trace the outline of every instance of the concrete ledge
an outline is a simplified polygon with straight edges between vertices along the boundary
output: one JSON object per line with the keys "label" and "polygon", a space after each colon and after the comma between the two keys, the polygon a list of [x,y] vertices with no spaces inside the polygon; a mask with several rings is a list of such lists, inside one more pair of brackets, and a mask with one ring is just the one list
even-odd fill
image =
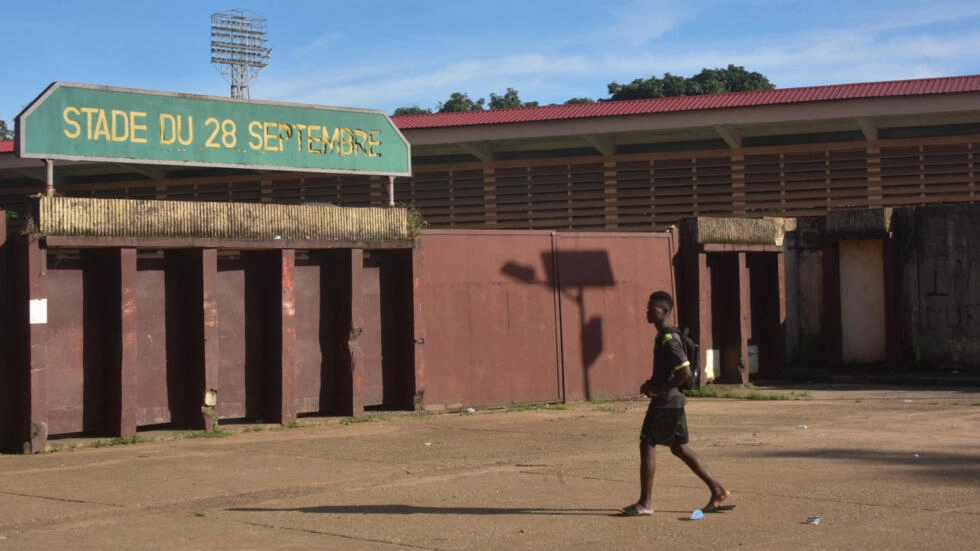
{"label": "concrete ledge", "polygon": [[692,247],[708,244],[729,244],[782,246],[784,238],[786,232],[795,229],[795,220],[782,218],[719,218],[700,217],[693,219],[686,219],[681,221],[682,242],[683,246]]}
{"label": "concrete ledge", "polygon": [[47,236],[198,238],[223,239],[344,240],[364,241],[410,239],[409,214],[405,208],[348,207],[247,203],[231,203],[54,197],[37,197],[35,231]]}
{"label": "concrete ledge", "polygon": [[868,209],[843,209],[829,211],[826,217],[826,231],[828,236],[856,236],[879,237],[887,234],[891,231],[893,208],[870,208]]}

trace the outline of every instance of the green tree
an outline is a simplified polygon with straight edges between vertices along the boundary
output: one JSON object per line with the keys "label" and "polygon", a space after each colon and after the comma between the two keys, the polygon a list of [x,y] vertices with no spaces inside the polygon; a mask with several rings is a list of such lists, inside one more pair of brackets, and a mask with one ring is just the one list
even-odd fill
{"label": "green tree", "polygon": [[665,73],[661,80],[663,97],[673,97],[689,95],[689,88],[688,79],[681,76]]}
{"label": "green tree", "polygon": [[610,96],[609,100],[629,100],[655,98],[660,98],[664,97],[662,81],[656,77],[652,77],[649,79],[635,79],[630,83],[625,85],[621,85],[616,82],[608,83],[607,88]]}
{"label": "green tree", "polygon": [[670,97],[756,90],[774,89],[776,87],[765,76],[757,72],[750,72],[741,66],[730,65],[726,68],[704,69],[699,73],[688,78],[665,73],[662,78],[637,79],[624,86],[614,81],[607,86],[611,100],[625,100]]}
{"label": "green tree", "polygon": [[594,99],[587,97],[577,97],[575,98],[571,98],[563,103],[566,105],[581,104],[586,104],[595,103]]}
{"label": "green tree", "polygon": [[699,93],[716,93],[774,89],[775,87],[765,76],[757,72],[749,72],[743,66],[730,65],[725,69],[704,69],[697,75],[692,76],[688,81],[697,82],[703,91]]}
{"label": "green tree", "polygon": [[454,92],[446,102],[440,102],[437,109],[438,113],[470,111],[482,111],[485,102],[484,98],[474,101],[469,98],[467,93]]}
{"label": "green tree", "polygon": [[399,107],[395,109],[392,115],[394,116],[409,115],[432,114],[431,109],[422,108],[418,106],[407,106],[405,107]]}
{"label": "green tree", "polygon": [[0,140],[10,140],[14,139],[14,131],[8,127],[6,121],[0,119]]}
{"label": "green tree", "polygon": [[493,93],[490,94],[489,109],[499,109],[523,107],[531,107],[540,105],[537,101],[529,102],[521,102],[518,91],[513,88],[508,87],[504,95],[500,96]]}

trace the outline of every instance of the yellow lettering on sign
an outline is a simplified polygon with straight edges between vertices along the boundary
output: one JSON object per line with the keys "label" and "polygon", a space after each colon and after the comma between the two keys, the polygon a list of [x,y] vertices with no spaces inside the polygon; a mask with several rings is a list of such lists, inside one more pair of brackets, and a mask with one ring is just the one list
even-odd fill
{"label": "yellow lettering on sign", "polygon": [[369,132],[368,147],[368,155],[372,157],[380,157],[381,155],[380,151],[375,151],[375,147],[376,145],[379,149],[381,145],[381,140],[375,140],[375,136],[381,133],[379,130],[372,130]]}
{"label": "yellow lettering on sign", "polygon": [[323,141],[322,137],[323,133],[323,128],[317,125],[309,125],[307,133],[307,152],[314,152],[318,153],[322,152]]}
{"label": "yellow lettering on sign", "polygon": [[284,141],[289,140],[293,134],[293,130],[292,126],[286,123],[279,123],[280,131],[278,135],[278,151],[282,152],[284,147],[283,145]]}
{"label": "yellow lettering on sign", "polygon": [[278,123],[268,121],[263,124],[264,146],[264,150],[269,151],[276,151],[280,150],[272,143],[277,139],[278,133]]}
{"label": "yellow lettering on sign", "polygon": [[262,134],[259,132],[262,128],[262,122],[253,119],[249,124],[248,129],[250,136],[255,139],[254,143],[250,140],[248,145],[253,150],[258,150],[262,149]]}
{"label": "yellow lettering on sign", "polygon": [[93,138],[93,114],[99,112],[99,109],[88,107],[82,107],[81,112],[86,114],[86,134],[87,139],[92,140]]}
{"label": "yellow lettering on sign", "polygon": [[[211,148],[218,148],[223,147],[227,149],[233,149],[237,144],[237,126],[232,119],[225,119],[221,121],[213,117],[210,117],[204,121],[205,126],[214,126],[213,130],[209,137],[205,142],[205,146]],[[216,140],[220,132],[220,143]]]}
{"label": "yellow lettering on sign", "polygon": [[128,113],[114,108],[111,112],[111,140],[116,142],[129,141],[129,120]]}
{"label": "yellow lettering on sign", "polygon": [[64,133],[68,138],[73,139],[78,138],[81,133],[81,127],[79,123],[68,116],[71,115],[77,116],[81,114],[78,108],[69,106],[64,109],[63,114],[63,118],[67,124],[71,126],[75,130],[64,129]]}
{"label": "yellow lettering on sign", "polygon": [[328,152],[333,153],[336,147],[337,152],[340,153],[340,137],[341,129],[335,127],[331,138],[328,128],[324,126],[324,143],[323,154]]}
{"label": "yellow lettering on sign", "polygon": [[354,152],[354,135],[350,128],[341,128],[341,145],[342,143],[341,155],[348,156]]}
{"label": "yellow lettering on sign", "polygon": [[144,124],[140,124],[137,119],[143,119],[148,115],[144,112],[130,111],[129,116],[131,134],[131,141],[134,143],[146,143],[147,141],[146,136],[137,136],[138,132],[147,130],[147,126]]}
{"label": "yellow lettering on sign", "polygon": [[[294,147],[289,141],[295,140],[295,152],[300,153],[332,154],[343,156],[381,157],[381,130],[352,129],[347,127],[331,127],[313,124],[252,120],[248,124],[248,148],[253,151],[275,152],[283,152]],[[219,147],[218,138],[220,131],[224,147],[231,147],[234,143],[235,123],[231,120],[219,121],[213,117],[204,122],[211,129],[210,137],[205,145],[209,147]]]}
{"label": "yellow lettering on sign", "polygon": [[294,124],[293,127],[296,131],[297,141],[297,151],[301,153],[303,150],[303,133],[307,130],[307,126],[303,124]]}
{"label": "yellow lettering on sign", "polygon": [[183,128],[184,124],[182,115],[175,116],[167,113],[161,113],[159,117],[160,129],[160,144],[170,145],[178,141],[181,145],[188,146],[193,142],[193,116],[187,116],[187,136],[184,137]]}
{"label": "yellow lettering on sign", "polygon": [[96,121],[96,126],[92,138],[97,140],[101,137],[104,137],[107,141],[111,139],[109,129],[108,117],[107,117],[104,109],[98,109],[98,115]]}
{"label": "yellow lettering on sign", "polygon": [[211,148],[220,148],[220,144],[215,140],[220,131],[220,123],[217,119],[213,117],[209,117],[204,122],[205,126],[209,126],[213,125],[214,128],[209,137],[205,142],[205,146]]}
{"label": "yellow lettering on sign", "polygon": [[366,142],[368,141],[368,137],[367,133],[362,130],[358,129],[354,132],[355,137],[355,141],[356,149],[355,154],[357,154],[357,151],[363,152],[364,156],[368,154],[366,146]]}
{"label": "yellow lettering on sign", "polygon": [[[101,108],[68,106],[63,111],[63,119],[67,125],[63,132],[69,139],[76,139],[82,136],[82,126],[85,126],[85,138],[89,140],[102,140],[118,142],[146,143],[146,137],[138,133],[146,131],[147,127],[143,121],[146,116],[145,112],[114,109],[107,111]],[[84,121],[78,118],[84,114]]]}

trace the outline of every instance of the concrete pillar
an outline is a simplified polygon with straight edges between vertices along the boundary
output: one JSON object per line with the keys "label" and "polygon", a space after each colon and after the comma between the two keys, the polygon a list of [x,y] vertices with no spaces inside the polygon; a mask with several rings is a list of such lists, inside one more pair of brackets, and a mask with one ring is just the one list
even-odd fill
{"label": "concrete pillar", "polygon": [[350,280],[351,313],[350,324],[351,329],[348,339],[348,348],[350,360],[351,382],[350,392],[352,397],[351,410],[351,415],[361,415],[364,411],[362,388],[363,384],[360,369],[361,358],[363,354],[357,339],[362,332],[363,320],[363,307],[362,303],[363,287],[363,265],[364,261],[362,249],[351,249]]}
{"label": "concrete pillar", "polygon": [[739,251],[737,261],[738,283],[738,335],[737,346],[738,370],[736,382],[744,384],[749,382],[749,362],[748,351],[749,341],[752,336],[752,316],[751,293],[747,253]]}
{"label": "concrete pillar", "polygon": [[281,296],[279,376],[280,380],[280,393],[281,399],[279,416],[281,424],[286,425],[296,420],[295,378],[296,366],[295,358],[296,336],[295,263],[295,249],[283,249],[280,253],[280,290]]}
{"label": "concrete pillar", "polygon": [[220,397],[219,380],[220,358],[219,339],[217,250],[213,249],[188,250],[182,257],[186,263],[188,284],[192,283],[196,294],[186,299],[191,302],[188,322],[194,326],[189,333],[196,341],[189,346],[189,366],[191,371],[188,388],[189,400],[187,410],[190,428],[213,431],[218,424],[217,401]]}
{"label": "concrete pillar", "polygon": [[110,391],[110,396],[117,396],[116,409],[109,417],[115,421],[113,432],[122,437],[134,437],[137,429],[136,412],[138,406],[137,383],[137,367],[139,359],[137,348],[137,317],[136,284],[137,270],[136,249],[132,248],[111,249],[105,258],[111,260],[104,267],[107,272],[111,271],[118,284],[114,298],[118,297],[118,357],[115,361],[113,377],[114,384]]}
{"label": "concrete pillar", "polygon": [[886,364],[889,371],[894,371],[900,368],[902,363],[901,328],[900,279],[900,269],[896,244],[893,235],[889,234],[883,241],[883,271],[884,279],[883,286],[885,294],[885,314]]}
{"label": "concrete pillar", "polygon": [[24,453],[39,453],[44,451],[47,443],[48,430],[47,369],[45,352],[48,332],[47,319],[48,308],[46,282],[46,250],[40,247],[41,236],[36,233],[24,237],[22,259],[26,259],[28,302],[29,300],[29,323],[27,344],[27,373],[26,377],[27,413],[27,424],[21,428],[21,439]]}
{"label": "concrete pillar", "polygon": [[675,323],[682,327],[690,327],[691,337],[699,344],[701,352],[700,373],[699,381],[706,382],[706,374],[708,351],[713,348],[712,320],[711,281],[707,260],[707,254],[693,248],[680,250],[680,275],[676,283],[677,291],[676,303],[677,302]]}
{"label": "concrete pillar", "polygon": [[[426,386],[425,361],[425,324],[423,310],[425,303],[422,282],[423,272],[422,261],[424,254],[422,247],[424,239],[416,238],[416,246],[412,252],[412,282],[413,298],[412,302],[413,314],[414,371],[415,383],[415,391],[414,406],[416,410],[424,409],[424,394]],[[564,400],[564,390],[561,396]]]}
{"label": "concrete pillar", "polygon": [[824,332],[827,344],[827,363],[833,366],[840,366],[843,362],[841,308],[840,249],[838,241],[828,241],[824,246],[823,256],[824,278]]}
{"label": "concrete pillar", "polygon": [[786,295],[786,258],[784,253],[776,253],[776,260],[777,306],[777,331],[773,338],[773,342],[772,363],[781,375],[785,374],[786,341],[787,304]]}

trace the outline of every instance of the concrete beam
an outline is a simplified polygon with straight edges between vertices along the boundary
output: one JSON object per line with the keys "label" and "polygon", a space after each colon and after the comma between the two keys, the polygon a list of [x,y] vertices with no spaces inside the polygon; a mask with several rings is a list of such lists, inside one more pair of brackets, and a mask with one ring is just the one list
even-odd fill
{"label": "concrete beam", "polygon": [[463,151],[476,157],[483,162],[490,162],[494,160],[495,155],[492,149],[485,143],[466,142],[462,142],[457,144]]}
{"label": "concrete beam", "polygon": [[43,183],[46,177],[44,167],[40,167],[36,168],[17,168],[6,170],[7,173],[16,175]]}
{"label": "concrete beam", "polygon": [[878,129],[873,119],[866,117],[858,117],[856,120],[864,135],[866,140],[870,141],[874,141],[878,140]]}
{"label": "concrete beam", "polygon": [[743,141],[743,137],[734,127],[726,125],[715,125],[713,128],[731,149],[738,149],[742,147]]}
{"label": "concrete beam", "polygon": [[611,156],[615,154],[616,150],[616,143],[611,137],[588,134],[581,137],[600,153],[605,156]]}
{"label": "concrete beam", "polygon": [[161,180],[166,179],[167,173],[163,170],[152,166],[144,165],[129,164],[117,163],[117,165],[154,180]]}

